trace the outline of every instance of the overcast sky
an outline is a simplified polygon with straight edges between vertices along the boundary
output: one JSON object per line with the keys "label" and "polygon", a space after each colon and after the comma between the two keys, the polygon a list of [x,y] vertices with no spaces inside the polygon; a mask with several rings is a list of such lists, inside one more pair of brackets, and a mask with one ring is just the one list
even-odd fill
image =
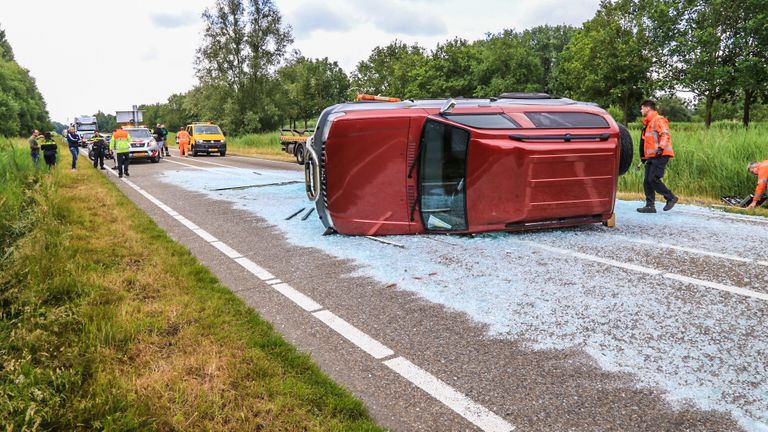
{"label": "overcast sky", "polygon": [[[131,104],[163,102],[172,94],[189,90],[195,83],[193,59],[200,42],[203,25],[200,17],[203,10],[213,4],[214,0],[3,0],[0,9],[0,26],[5,30],[19,63],[31,72],[46,101],[52,120],[70,122],[75,115],[130,109]],[[569,24],[578,26],[593,16],[600,0],[274,0],[287,23],[293,27],[295,42],[292,48],[300,50],[307,57],[327,57],[338,62],[347,72],[351,72],[359,61],[367,58],[373,48],[398,39],[408,43],[417,43],[429,49],[455,36],[475,40],[504,29],[524,29],[543,24]]]}

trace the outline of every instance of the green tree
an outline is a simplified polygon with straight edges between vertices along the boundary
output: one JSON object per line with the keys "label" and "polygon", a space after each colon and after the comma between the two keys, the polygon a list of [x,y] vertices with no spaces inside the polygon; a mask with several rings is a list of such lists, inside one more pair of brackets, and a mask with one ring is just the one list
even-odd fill
{"label": "green tree", "polygon": [[651,72],[654,63],[644,29],[643,20],[632,0],[621,0],[614,2],[603,0],[595,16],[584,25],[573,37],[562,53],[556,75],[556,90],[567,96],[596,102],[603,106],[616,105],[622,109],[624,123],[630,121],[636,108],[645,96],[651,93],[655,86]]}
{"label": "green tree", "polygon": [[282,111],[292,122],[294,128],[296,120],[304,120],[305,126],[308,119],[318,116],[325,107],[342,102],[346,99],[350,86],[349,78],[336,62],[331,62],[328,58],[318,59],[308,59],[297,54],[286,65],[279,69],[278,73],[279,81],[284,93],[284,107]]}
{"label": "green tree", "polygon": [[[222,122],[228,124],[231,130],[237,132],[247,132],[270,129],[279,123],[278,89],[274,79],[274,71],[283,59],[287,46],[293,41],[290,27],[283,25],[279,11],[271,0],[217,0],[212,8],[207,8],[203,14],[205,25],[202,45],[198,48],[195,66],[201,85],[194,95],[197,101],[203,104],[199,109],[205,112],[223,112]],[[203,101],[197,95],[213,96],[209,89],[226,89],[227,100],[223,106],[220,95]]]}
{"label": "green tree", "polygon": [[50,124],[44,101],[38,90],[34,79],[30,76],[28,71],[20,66],[14,61],[0,58],[0,135],[12,136],[19,135],[26,135],[35,129],[50,130]]}
{"label": "green tree", "polygon": [[352,92],[405,98],[420,97],[420,91],[415,84],[416,79],[415,71],[425,63],[425,50],[417,44],[408,45],[400,41],[396,40],[383,47],[375,47],[367,59],[358,63],[356,69],[351,75]]}
{"label": "green tree", "polygon": [[9,61],[15,61],[13,51],[10,44],[7,40],[5,32],[1,27],[0,30],[0,58]]}
{"label": "green tree", "polygon": [[671,121],[676,122],[690,122],[692,119],[692,114],[690,109],[686,105],[685,101],[675,95],[667,95],[658,99],[657,102],[658,109],[661,114]]}
{"label": "green tree", "polygon": [[482,62],[482,52],[477,44],[470,44],[466,39],[456,38],[437,45],[436,49],[432,51],[423,64],[417,71],[416,87],[421,90],[419,97],[431,98],[440,97],[474,97],[479,85],[477,68]]}
{"label": "green tree", "polygon": [[98,130],[105,133],[110,132],[117,127],[117,123],[115,115],[103,113],[102,111],[98,111],[94,116],[96,118]]}
{"label": "green tree", "polygon": [[557,69],[560,56],[563,51],[577,31],[577,28],[569,25],[558,25],[556,26],[544,25],[531,28],[522,32],[521,36],[524,43],[532,49],[538,57],[543,72],[542,81],[539,88],[549,93],[554,93],[553,78],[553,73]]}
{"label": "green tree", "polygon": [[540,59],[547,55],[541,52],[541,57],[534,50],[528,38],[509,30],[507,30],[500,34],[488,36],[486,40],[475,43],[475,48],[479,54],[479,62],[470,66],[473,71],[470,75],[476,84],[473,95],[477,97],[488,97],[497,96],[505,92],[545,91],[545,74]]}

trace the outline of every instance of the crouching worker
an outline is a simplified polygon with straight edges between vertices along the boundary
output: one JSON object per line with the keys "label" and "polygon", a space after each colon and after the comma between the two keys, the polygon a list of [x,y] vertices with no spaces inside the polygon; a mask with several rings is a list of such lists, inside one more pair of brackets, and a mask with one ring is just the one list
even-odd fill
{"label": "crouching worker", "polygon": [[761,162],[750,162],[747,168],[749,172],[758,176],[757,185],[754,194],[746,198],[742,202],[742,206],[751,201],[747,208],[752,209],[761,204],[766,200],[766,186],[768,186],[768,160]]}

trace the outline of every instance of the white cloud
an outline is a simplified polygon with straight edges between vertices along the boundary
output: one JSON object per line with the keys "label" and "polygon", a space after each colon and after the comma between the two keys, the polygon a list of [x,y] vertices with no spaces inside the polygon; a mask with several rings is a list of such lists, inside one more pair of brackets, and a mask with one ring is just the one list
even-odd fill
{"label": "white cloud", "polygon": [[[196,82],[194,75],[194,55],[200,43],[203,25],[200,15],[215,0],[132,0],[128,3],[111,0],[32,0],[23,2],[7,0],[3,2],[0,23],[13,47],[18,62],[34,76],[45,99],[53,120],[65,122],[77,115],[128,109],[133,104],[163,102],[169,95],[190,90]],[[309,57],[327,57],[338,62],[348,72],[369,55],[372,49],[398,39],[408,44],[417,43],[429,49],[454,36],[474,40],[508,28],[523,29],[543,24],[579,24],[593,16],[600,0],[410,0],[275,0],[287,24],[293,25],[296,36],[294,47]]]}

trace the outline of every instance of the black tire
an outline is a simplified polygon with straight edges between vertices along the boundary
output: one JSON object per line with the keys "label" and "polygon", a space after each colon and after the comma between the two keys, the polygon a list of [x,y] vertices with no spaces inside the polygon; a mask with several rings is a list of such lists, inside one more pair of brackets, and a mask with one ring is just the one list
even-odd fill
{"label": "black tire", "polygon": [[627,128],[623,125],[619,123],[620,137],[619,141],[620,145],[620,154],[619,175],[624,175],[630,168],[634,157],[633,142],[632,138]]}
{"label": "black tire", "polygon": [[88,153],[88,157],[91,161],[95,161],[95,155],[93,150],[90,150]]}
{"label": "black tire", "polygon": [[151,159],[151,162],[154,163],[159,163],[160,159],[159,155]]}
{"label": "black tire", "polygon": [[219,152],[220,157],[224,157],[226,154],[226,150],[223,150]]}
{"label": "black tire", "polygon": [[305,162],[305,149],[303,145],[301,144],[297,144],[295,150],[295,156],[298,164],[303,166]]}

